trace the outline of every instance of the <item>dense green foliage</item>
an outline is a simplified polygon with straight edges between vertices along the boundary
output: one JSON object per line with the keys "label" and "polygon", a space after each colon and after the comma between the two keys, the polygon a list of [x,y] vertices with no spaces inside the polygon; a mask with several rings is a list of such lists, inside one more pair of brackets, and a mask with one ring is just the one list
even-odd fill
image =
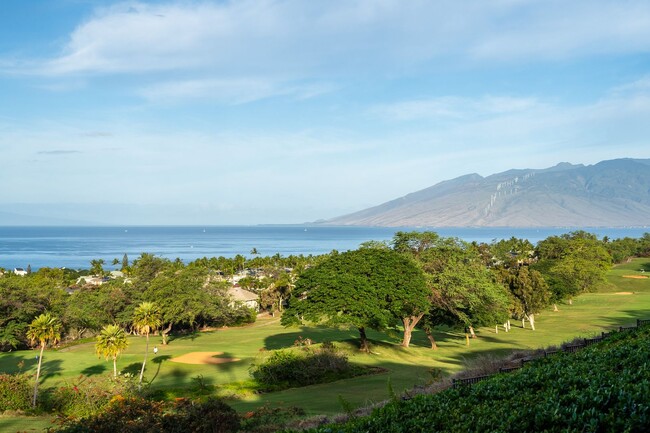
{"label": "dense green foliage", "polygon": [[18,374],[0,374],[0,413],[6,410],[26,410],[31,407],[32,391],[31,383],[32,379],[30,375],[20,373]]}
{"label": "dense green foliage", "polygon": [[397,325],[406,317],[425,313],[429,304],[428,298],[429,292],[422,273],[412,260],[396,252],[387,249],[363,248],[358,250],[341,253],[333,253],[323,262],[303,272],[299,278],[282,320],[287,325],[308,321],[316,323],[322,322],[332,326],[353,327],[359,329],[362,349],[368,351],[368,344],[365,332],[366,328],[378,330]]}
{"label": "dense green foliage", "polygon": [[56,413],[63,418],[75,419],[95,415],[106,408],[116,395],[133,397],[136,395],[134,382],[131,378],[122,376],[115,378],[104,376],[80,376],[74,380],[62,384],[49,390],[44,396],[43,408]]}
{"label": "dense green foliage", "polygon": [[54,431],[64,433],[112,433],[116,432],[127,433],[156,433],[160,432],[177,433],[193,432],[228,433],[239,431],[240,422],[237,413],[222,401],[215,399],[210,399],[204,402],[192,402],[182,399],[173,404],[161,402],[155,402],[136,397],[128,398],[118,396],[112,400],[105,410],[96,415],[68,422]]}
{"label": "dense green foliage", "polygon": [[255,379],[263,390],[272,391],[321,383],[352,377],[366,373],[366,369],[349,363],[346,355],[331,348],[325,348],[315,349],[305,348],[301,351],[292,350],[275,351],[267,358],[257,365],[253,365],[250,372],[251,376]]}
{"label": "dense green foliage", "polygon": [[452,389],[433,395],[420,395],[406,401],[394,401],[375,411],[371,416],[352,420],[346,424],[326,426],[310,431],[321,433],[391,432],[390,433],[482,431],[518,433],[524,431],[567,432],[645,432],[650,428],[650,383],[647,379],[650,375],[650,344],[650,326],[636,330],[618,333],[601,343],[584,349],[575,354],[563,353],[540,359],[515,372],[499,375],[474,385]]}

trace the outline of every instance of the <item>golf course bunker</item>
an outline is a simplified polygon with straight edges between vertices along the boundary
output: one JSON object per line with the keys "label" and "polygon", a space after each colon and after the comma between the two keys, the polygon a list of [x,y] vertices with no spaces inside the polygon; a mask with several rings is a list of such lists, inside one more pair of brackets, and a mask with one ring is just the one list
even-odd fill
{"label": "golf course bunker", "polygon": [[616,292],[615,295],[633,295],[633,292]]}
{"label": "golf course bunker", "polygon": [[236,358],[224,357],[222,358],[216,357],[223,354],[223,352],[191,352],[175,358],[170,359],[170,361],[179,363],[192,364],[221,364],[238,361],[241,359]]}
{"label": "golf course bunker", "polygon": [[623,275],[623,278],[640,279],[647,279],[648,277],[649,276],[633,275]]}

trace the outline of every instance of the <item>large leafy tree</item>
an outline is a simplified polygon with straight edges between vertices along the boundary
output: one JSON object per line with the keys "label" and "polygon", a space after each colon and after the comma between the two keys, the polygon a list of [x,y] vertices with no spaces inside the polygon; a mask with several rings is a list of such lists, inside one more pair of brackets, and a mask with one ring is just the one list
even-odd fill
{"label": "large leafy tree", "polygon": [[37,342],[40,347],[40,352],[38,360],[37,372],[35,380],[32,404],[35,408],[38,394],[38,387],[44,351],[48,343],[55,344],[61,339],[61,330],[62,326],[60,320],[49,313],[43,313],[36,318],[30,323],[26,334],[32,345]]}
{"label": "large leafy tree", "polygon": [[530,322],[532,330],[535,330],[535,324],[534,315],[538,313],[549,304],[551,295],[548,286],[543,277],[538,271],[532,270],[527,266],[515,266],[511,268],[501,268],[496,271],[498,278],[508,289],[512,297],[511,313],[515,318],[522,319],[526,319]]}
{"label": "large leafy tree", "polygon": [[[366,329],[374,329],[378,330],[397,325],[401,321],[405,323],[417,323],[417,319],[427,311],[429,305],[428,292],[421,270],[409,259],[391,250],[371,248],[362,249],[343,253],[333,253],[325,260],[303,272],[298,279],[287,309],[283,315],[282,323],[286,325],[305,320],[334,326],[355,327],[359,330],[362,351],[369,351]],[[403,345],[408,346],[412,327],[405,331]]]}
{"label": "large leafy tree", "polygon": [[171,331],[173,326],[180,325],[185,327],[194,328],[200,323],[209,324],[216,322],[221,318],[227,315],[229,307],[223,283],[209,277],[208,269],[198,264],[191,264],[187,266],[180,264],[161,271],[149,285],[144,294],[145,299],[154,303],[159,307],[161,315],[161,325],[166,327],[162,330],[164,345],[167,341],[166,337]]}
{"label": "large leafy tree", "polygon": [[117,325],[105,325],[96,339],[95,349],[98,355],[102,356],[106,359],[112,359],[113,363],[114,377],[117,377],[117,373],[116,362],[118,355],[122,353],[128,346],[128,341],[124,329]]}
{"label": "large leafy tree", "polygon": [[132,324],[137,333],[146,337],[146,348],[138,383],[140,389],[142,381],[149,349],[149,335],[160,327],[162,323],[160,308],[155,303],[149,302],[143,302],[134,310],[133,320]]}
{"label": "large leafy tree", "polygon": [[417,260],[426,275],[426,279],[429,292],[430,307],[421,324],[431,342],[432,348],[437,348],[431,331],[433,327],[440,325],[463,326],[472,331],[474,326],[497,323],[507,317],[508,296],[503,287],[495,282],[478,250],[470,244],[455,238],[443,238],[432,232],[398,232],[392,243],[394,249]]}
{"label": "large leafy tree", "polygon": [[605,283],[605,275],[612,263],[612,258],[602,242],[594,235],[583,231],[578,231],[559,236],[552,236],[538,243],[537,247],[539,259],[532,267],[542,273],[548,283],[553,295],[554,300],[570,299],[581,293],[595,290],[598,286]]}

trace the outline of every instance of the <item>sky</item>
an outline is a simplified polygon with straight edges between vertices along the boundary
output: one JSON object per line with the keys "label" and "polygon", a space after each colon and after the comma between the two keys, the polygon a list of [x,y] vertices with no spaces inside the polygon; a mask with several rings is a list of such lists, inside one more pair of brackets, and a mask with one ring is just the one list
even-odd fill
{"label": "sky", "polygon": [[3,0],[0,9],[0,216],[28,222],[35,216],[53,222],[116,224],[291,224],[330,218],[360,210],[471,172],[486,176],[514,168],[547,168],[562,162],[590,165],[609,158],[650,158],[650,2],[630,0],[448,0],[291,0],[165,1]]}

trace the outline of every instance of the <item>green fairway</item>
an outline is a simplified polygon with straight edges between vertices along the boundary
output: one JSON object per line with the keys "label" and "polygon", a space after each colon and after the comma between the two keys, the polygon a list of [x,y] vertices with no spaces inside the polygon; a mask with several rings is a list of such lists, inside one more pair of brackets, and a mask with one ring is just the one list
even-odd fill
{"label": "green fairway", "polygon": [[[362,354],[356,350],[358,334],[355,330],[346,331],[321,328],[283,328],[278,318],[263,316],[252,326],[219,330],[172,338],[168,346],[161,346],[159,337],[153,335],[145,376],[154,389],[168,391],[170,396],[182,396],[200,375],[205,384],[217,386],[221,395],[232,393],[224,385],[248,380],[251,364],[259,361],[266,351],[292,347],[297,337],[309,338],[318,343],[328,340],[348,351],[352,362],[385,368],[385,373],[274,393],[237,395],[230,402],[237,410],[246,411],[265,404],[302,407],[309,415],[342,412],[338,395],[356,407],[388,398],[388,381],[396,392],[427,383],[431,378],[430,370],[434,368],[447,375],[462,369],[468,361],[479,355],[503,355],[514,349],[538,348],[567,341],[574,337],[595,335],[606,329],[633,324],[637,318],[650,318],[650,279],[629,277],[650,275],[650,259],[638,259],[613,269],[608,276],[612,286],[597,293],[584,294],[574,299],[573,305],[559,304],[559,311],[555,312],[550,308],[536,316],[536,331],[521,328],[521,323],[513,322],[512,332],[506,333],[501,326],[498,335],[493,328],[481,328],[468,348],[462,334],[439,331],[435,335],[440,349],[432,351],[426,336],[418,331],[413,334],[412,347],[406,349],[399,346],[402,333],[368,333],[372,343],[372,354]],[[94,343],[89,342],[55,350],[47,350],[44,355],[41,387],[53,387],[64,381],[71,382],[83,376],[112,374],[112,363],[98,358],[94,353]],[[129,337],[130,346],[118,360],[118,369],[138,375],[145,348],[145,338]],[[24,361],[23,371],[35,371],[37,350],[0,354],[0,372],[19,372],[19,362]],[[224,352],[220,357],[238,358],[237,361],[218,364],[189,364],[173,362],[173,358],[192,352]],[[31,422],[29,418],[18,419],[0,417],[0,431],[28,430]],[[40,418],[30,425],[41,427],[48,421]],[[155,357],[151,349],[155,344],[159,350]]]}

